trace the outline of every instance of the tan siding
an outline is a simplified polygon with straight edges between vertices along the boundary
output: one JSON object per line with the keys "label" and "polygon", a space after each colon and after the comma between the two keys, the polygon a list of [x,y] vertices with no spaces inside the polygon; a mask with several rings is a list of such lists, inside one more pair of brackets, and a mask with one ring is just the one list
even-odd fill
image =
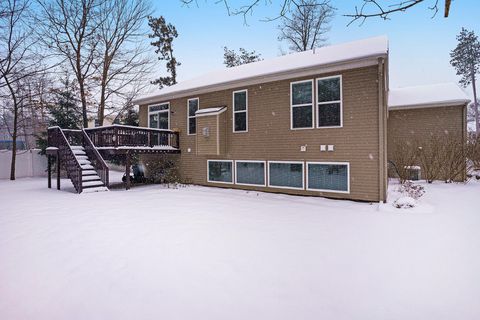
{"label": "tan siding", "polygon": [[[373,66],[330,74],[319,73],[317,77],[342,74],[343,90],[343,128],[327,128],[299,130],[290,130],[290,82],[312,78],[314,77],[299,78],[214,92],[200,95],[200,108],[205,108],[226,105],[228,109],[224,114],[225,120],[225,153],[217,157],[196,155],[195,136],[186,136],[186,102],[189,97],[171,100],[171,127],[180,129],[181,161],[182,176],[196,184],[226,186],[206,183],[206,160],[215,158],[237,160],[294,160],[317,161],[343,161],[350,162],[351,177],[350,194],[327,193],[259,187],[253,189],[298,194],[315,195],[373,201],[381,200],[379,165],[379,122],[378,67]],[[248,89],[248,133],[232,133],[232,91]],[[319,152],[322,144],[335,144],[335,152]],[[146,106],[140,106],[141,125],[146,125]],[[300,152],[301,145],[307,145],[307,152]],[[229,185],[229,187],[252,189],[253,188]],[[197,130],[199,135],[201,130],[200,125]],[[191,147],[191,152],[186,151]]]}

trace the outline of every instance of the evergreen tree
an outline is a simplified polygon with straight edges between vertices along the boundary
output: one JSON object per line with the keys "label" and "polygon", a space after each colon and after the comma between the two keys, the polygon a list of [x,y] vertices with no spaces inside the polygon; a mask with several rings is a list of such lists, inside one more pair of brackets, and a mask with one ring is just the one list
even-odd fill
{"label": "evergreen tree", "polygon": [[149,16],[148,19],[148,24],[153,32],[148,37],[155,40],[150,44],[155,47],[155,53],[159,55],[158,59],[162,61],[166,61],[167,72],[171,75],[165,77],[161,77],[151,82],[153,84],[157,84],[161,89],[165,86],[170,86],[177,83],[176,78],[177,76],[176,67],[181,65],[176,59],[173,54],[173,40],[178,37],[177,29],[170,23],[167,24],[163,16],[156,18]]}
{"label": "evergreen tree", "polygon": [[476,76],[480,70],[480,42],[474,32],[463,28],[457,38],[458,44],[454,50],[450,53],[451,59],[450,63],[456,70],[457,75],[461,76],[460,83],[464,88],[471,84],[473,89],[474,101],[474,108],[475,126],[477,134],[480,134],[479,107],[477,102],[476,85]]}
{"label": "evergreen tree", "polygon": [[259,57],[262,55],[253,51],[250,52],[243,48],[240,48],[238,53],[233,50],[228,49],[225,45],[224,50],[224,64],[228,67],[233,67],[258,61],[263,60]]}

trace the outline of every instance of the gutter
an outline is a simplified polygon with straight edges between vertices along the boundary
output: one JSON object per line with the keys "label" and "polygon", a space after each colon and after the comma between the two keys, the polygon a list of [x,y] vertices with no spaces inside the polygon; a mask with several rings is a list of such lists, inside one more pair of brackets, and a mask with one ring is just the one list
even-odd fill
{"label": "gutter", "polygon": [[389,111],[415,109],[425,108],[446,107],[451,107],[456,106],[461,107],[470,102],[472,100],[466,99],[455,99],[457,100],[452,100],[437,102],[431,102],[419,104],[406,105],[390,106],[388,108]]}

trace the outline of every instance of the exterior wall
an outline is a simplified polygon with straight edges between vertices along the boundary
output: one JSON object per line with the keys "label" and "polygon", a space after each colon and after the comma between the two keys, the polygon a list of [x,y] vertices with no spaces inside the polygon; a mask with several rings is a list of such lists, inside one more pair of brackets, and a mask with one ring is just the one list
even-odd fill
{"label": "exterior wall", "polygon": [[[466,140],[466,110],[465,106],[448,106],[444,107],[437,107],[394,110],[389,110],[387,137],[388,135],[388,159],[392,159],[396,141],[402,141],[413,144],[416,142],[429,135],[448,135],[463,136]],[[394,175],[391,171],[389,175]]]}
{"label": "exterior wall", "polygon": [[[382,108],[386,111],[383,97],[379,92],[379,70],[385,67],[372,66],[335,73],[323,74],[319,72],[317,76],[298,78],[243,87],[209,93],[198,96],[200,109],[226,105],[228,110],[222,114],[226,117],[225,134],[225,152],[218,156],[197,155],[196,136],[186,134],[187,122],[187,99],[197,97],[192,96],[170,100],[171,112],[171,129],[180,129],[180,170],[184,179],[197,184],[224,187],[228,185],[207,182],[207,159],[245,160],[322,161],[350,162],[350,194],[272,188],[268,187],[246,187],[233,184],[227,187],[297,194],[312,195],[370,201],[384,200],[383,181],[385,177],[381,177],[380,164],[384,165],[383,154],[379,149],[386,132],[379,120],[387,114],[378,111]],[[334,75],[342,74],[343,106],[343,128],[322,128],[295,130],[290,130],[290,82]],[[232,91],[248,89],[248,133],[232,133]],[[140,109],[140,126],[147,126],[148,106],[142,105]],[[336,151],[330,152],[320,151],[320,145],[334,145]],[[307,145],[307,152],[301,152],[299,147]],[[196,130],[201,134],[201,124]]]}
{"label": "exterior wall", "polygon": [[[213,115],[209,116],[203,116],[197,118],[196,150],[196,155],[218,155],[218,141],[217,139],[218,129],[217,125],[218,115]],[[203,136],[202,129],[206,127],[210,128],[209,129],[209,136]]]}

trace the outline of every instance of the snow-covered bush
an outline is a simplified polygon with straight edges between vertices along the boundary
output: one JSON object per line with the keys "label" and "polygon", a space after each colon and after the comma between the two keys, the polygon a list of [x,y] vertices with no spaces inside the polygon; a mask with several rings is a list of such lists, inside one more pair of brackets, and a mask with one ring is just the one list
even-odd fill
{"label": "snow-covered bush", "polygon": [[398,191],[407,196],[416,200],[417,200],[424,195],[425,191],[424,187],[420,185],[416,184],[415,184],[411,181],[405,181],[405,182],[401,184]]}
{"label": "snow-covered bush", "polygon": [[416,206],[416,200],[411,197],[407,196],[404,196],[399,198],[393,203],[394,208],[395,207],[401,209],[405,209],[412,208]]}

